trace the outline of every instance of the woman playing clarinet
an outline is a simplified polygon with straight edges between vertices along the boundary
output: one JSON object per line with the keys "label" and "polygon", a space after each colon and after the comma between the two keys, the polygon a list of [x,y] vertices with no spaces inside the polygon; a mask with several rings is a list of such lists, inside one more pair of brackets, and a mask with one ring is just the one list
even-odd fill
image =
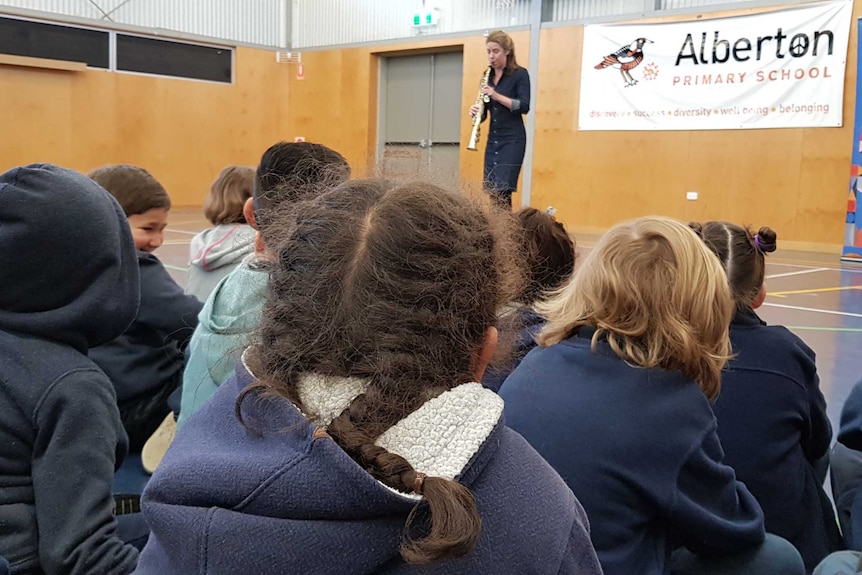
{"label": "woman playing clarinet", "polygon": [[525,152],[526,136],[522,116],[530,111],[530,81],[528,71],[517,64],[514,44],[511,37],[503,31],[497,30],[489,34],[486,41],[487,56],[491,70],[487,85],[482,90],[489,100],[486,105],[474,104],[470,109],[471,118],[482,112],[482,120],[490,113],[490,125],[484,163],[484,185],[494,201],[502,208],[510,210],[512,205],[511,195],[515,192]]}

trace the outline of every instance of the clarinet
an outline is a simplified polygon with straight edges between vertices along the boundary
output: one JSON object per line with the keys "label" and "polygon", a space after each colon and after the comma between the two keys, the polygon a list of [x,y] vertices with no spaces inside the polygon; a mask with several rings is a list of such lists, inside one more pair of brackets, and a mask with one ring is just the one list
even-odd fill
{"label": "clarinet", "polygon": [[486,106],[490,101],[489,95],[483,93],[484,88],[487,87],[492,68],[490,65],[485,72],[480,83],[479,93],[475,103],[481,107],[473,119],[471,135],[467,146],[467,150],[476,151],[480,133],[480,125],[482,121]]}

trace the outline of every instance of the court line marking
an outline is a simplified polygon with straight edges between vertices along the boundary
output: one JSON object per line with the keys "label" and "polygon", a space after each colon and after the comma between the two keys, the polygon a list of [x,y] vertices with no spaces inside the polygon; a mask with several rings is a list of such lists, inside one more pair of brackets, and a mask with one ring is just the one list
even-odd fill
{"label": "court line marking", "polygon": [[[772,266],[788,267],[812,269],[819,267],[800,263],[772,262],[768,262],[767,265]],[[862,273],[862,268],[858,269],[839,267],[822,266],[822,269],[830,271],[844,272],[849,273]]]}
{"label": "court line marking", "polygon": [[195,236],[196,234],[197,236],[199,232],[188,231],[184,230],[168,229],[163,230],[167,233],[176,233]]}
{"label": "court line marking", "polygon": [[855,286],[828,287],[820,288],[815,288],[796,290],[792,290],[771,292],[767,295],[779,297],[784,297],[788,295],[820,293],[842,291],[855,291],[862,290],[862,285]]}
{"label": "court line marking", "polygon": [[862,314],[821,309],[790,305],[765,302],[762,306],[774,307],[794,310],[828,314],[849,317],[862,318]]}
{"label": "court line marking", "polygon": [[816,268],[797,271],[793,272],[789,272],[777,274],[772,274],[765,276],[765,279],[771,279],[785,277],[807,274],[815,273],[825,271],[829,271],[831,268],[821,267],[820,268]]}
{"label": "court line marking", "polygon": [[788,329],[795,330],[822,331],[841,332],[858,333],[862,333],[862,328],[854,328],[834,327],[812,326],[784,326]]}
{"label": "court line marking", "polygon": [[173,271],[187,272],[190,270],[186,267],[177,266],[163,263],[163,266],[168,269],[175,270]]}
{"label": "court line marking", "polygon": [[196,220],[194,221],[182,221],[176,222],[170,221],[168,222],[170,226],[187,225],[204,225],[207,223],[203,221]]}
{"label": "court line marking", "polygon": [[171,241],[165,241],[160,245],[188,245],[191,243],[187,240],[175,240]]}

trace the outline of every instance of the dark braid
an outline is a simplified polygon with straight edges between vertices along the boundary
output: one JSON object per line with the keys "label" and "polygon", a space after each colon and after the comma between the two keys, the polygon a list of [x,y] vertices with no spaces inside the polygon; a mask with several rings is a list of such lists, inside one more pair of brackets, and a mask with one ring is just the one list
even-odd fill
{"label": "dark braid", "polygon": [[[474,363],[488,327],[494,325],[497,310],[518,292],[511,256],[510,222],[504,214],[487,214],[464,197],[429,184],[413,183],[395,187],[380,181],[350,181],[314,200],[301,203],[271,228],[285,230],[271,275],[268,300],[263,311],[257,345],[250,350],[249,363],[259,382],[243,392],[236,407],[239,415],[243,398],[262,390],[283,396],[303,408],[297,385],[301,374],[311,372],[327,376],[364,378],[369,385],[327,428],[328,435],[353,459],[379,481],[403,493],[419,492],[424,497],[408,520],[401,548],[402,557],[410,563],[426,563],[471,552],[478,539],[482,524],[472,493],[460,483],[437,477],[423,477],[404,458],[374,444],[381,434],[432,398],[474,378]],[[421,538],[411,538],[411,524],[422,519]]]}
{"label": "dark braid", "polygon": [[424,496],[429,508],[428,512],[431,518],[430,531],[424,538],[412,539],[408,534],[412,525],[418,519],[420,506],[415,507],[408,518],[401,553],[406,562],[416,564],[424,564],[450,557],[457,557],[469,553],[474,547],[481,531],[481,519],[472,493],[460,483],[436,477],[423,477],[419,484],[421,488],[416,491],[419,475],[409,462],[402,457],[374,444],[374,438],[369,437],[354,423],[354,419],[365,419],[367,412],[367,393],[356,398],[343,413],[332,421],[328,428],[329,435],[356,461],[376,479],[397,490],[406,493],[416,492]]}

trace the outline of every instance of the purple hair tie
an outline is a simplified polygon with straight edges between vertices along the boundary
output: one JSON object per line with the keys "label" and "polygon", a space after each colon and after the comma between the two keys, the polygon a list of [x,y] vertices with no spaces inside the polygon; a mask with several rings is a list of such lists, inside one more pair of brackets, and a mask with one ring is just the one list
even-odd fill
{"label": "purple hair tie", "polygon": [[755,234],[753,237],[755,247],[758,252],[765,255],[769,251],[774,251],[774,244],[770,243],[761,242],[759,234]]}

